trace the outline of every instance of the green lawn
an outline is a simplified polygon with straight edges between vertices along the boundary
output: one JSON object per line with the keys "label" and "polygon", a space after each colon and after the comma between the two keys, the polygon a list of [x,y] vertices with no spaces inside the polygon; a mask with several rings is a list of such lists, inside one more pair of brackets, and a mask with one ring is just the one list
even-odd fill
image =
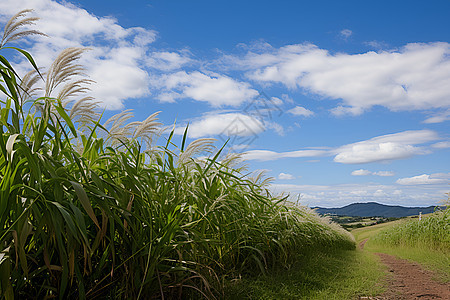
{"label": "green lawn", "polygon": [[360,296],[374,296],[383,292],[382,286],[378,284],[384,276],[384,267],[379,264],[377,257],[361,250],[348,250],[331,253],[309,253],[299,258],[298,262],[289,269],[278,269],[265,276],[241,279],[229,285],[226,291],[226,299],[356,299]]}

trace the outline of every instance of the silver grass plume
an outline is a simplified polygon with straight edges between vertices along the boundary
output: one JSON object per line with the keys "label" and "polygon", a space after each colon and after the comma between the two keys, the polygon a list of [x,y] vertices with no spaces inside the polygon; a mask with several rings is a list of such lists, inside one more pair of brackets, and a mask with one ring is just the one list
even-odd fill
{"label": "silver grass plume", "polygon": [[21,11],[12,17],[7,23],[5,27],[2,39],[0,45],[0,49],[7,43],[19,39],[23,37],[35,35],[48,36],[43,33],[39,31],[35,30],[25,29],[26,30],[21,30],[23,26],[30,25],[34,25],[39,18],[35,17],[30,17],[26,18],[25,16],[29,13],[33,11],[32,9],[26,9]]}
{"label": "silver grass plume", "polygon": [[267,172],[266,170],[262,170],[260,171],[250,178],[249,178],[253,183],[258,185],[261,187],[267,187],[272,182],[276,179],[272,178],[274,177],[270,177],[264,178]]}
{"label": "silver grass plume", "polygon": [[211,151],[215,148],[213,144],[216,140],[217,139],[211,138],[200,138],[190,143],[186,149],[180,154],[179,158],[179,162],[183,164],[185,164],[191,160],[195,154],[196,155],[205,152],[211,153]]}
{"label": "silver grass plume", "polygon": [[82,126],[88,123],[99,119],[101,115],[98,111],[99,102],[94,101],[93,97],[86,97],[82,98],[75,102],[70,111],[69,116],[72,120],[76,120]]}
{"label": "silver grass plume", "polygon": [[[52,64],[47,74],[46,82],[45,87],[45,97],[51,97],[52,92],[61,84],[66,82],[70,80],[73,76],[86,76],[84,72],[84,67],[76,62],[81,58],[82,53],[88,50],[88,48],[72,47],[66,49],[61,52]],[[73,93],[73,90],[76,90],[81,83],[89,84],[93,81],[86,79],[82,79],[77,82],[73,88],[68,88],[68,94]]]}
{"label": "silver grass plume", "polygon": [[224,159],[222,159],[220,163],[224,166],[228,168],[233,169],[239,172],[241,172],[247,169],[248,165],[244,163],[246,161],[243,157],[243,153],[235,153],[231,152],[226,155]]}
{"label": "silver grass plume", "polygon": [[161,132],[161,125],[163,124],[157,121],[157,116],[158,116],[160,112],[155,112],[144,120],[145,121],[139,122],[134,122],[129,125],[134,125],[135,129],[135,130],[133,134],[133,139],[142,138],[147,144],[148,147],[152,144],[153,138],[156,134],[158,137]]}
{"label": "silver grass plume", "polygon": [[21,102],[22,106],[27,100],[31,100],[35,96],[36,96],[38,91],[42,90],[42,88],[36,87],[35,88],[35,84],[41,79],[41,76],[33,69],[25,75],[22,79],[20,84],[20,88],[18,89],[18,93],[22,103]]}
{"label": "silver grass plume", "polygon": [[108,141],[112,144],[115,144],[120,141],[126,142],[132,134],[133,125],[124,125],[130,118],[134,117],[132,113],[131,114],[131,109],[127,109],[109,118],[103,125],[105,128],[111,124],[111,128],[109,129],[108,134],[106,141]]}

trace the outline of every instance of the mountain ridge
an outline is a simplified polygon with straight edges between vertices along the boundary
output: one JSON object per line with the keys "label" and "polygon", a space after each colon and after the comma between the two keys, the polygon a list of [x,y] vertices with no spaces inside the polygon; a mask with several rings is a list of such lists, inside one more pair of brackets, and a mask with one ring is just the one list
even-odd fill
{"label": "mountain ridge", "polygon": [[397,218],[410,216],[417,215],[421,212],[422,214],[426,214],[434,212],[437,206],[419,207],[408,207],[397,205],[388,205],[382,204],[375,202],[368,202],[366,203],[354,203],[338,208],[333,208],[311,207],[314,209],[321,215],[328,214],[341,216],[364,217],[397,217]]}

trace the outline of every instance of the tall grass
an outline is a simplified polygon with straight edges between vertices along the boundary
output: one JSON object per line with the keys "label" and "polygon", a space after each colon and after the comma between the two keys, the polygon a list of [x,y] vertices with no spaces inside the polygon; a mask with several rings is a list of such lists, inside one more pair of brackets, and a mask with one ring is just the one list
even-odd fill
{"label": "tall grass", "polygon": [[388,228],[380,232],[371,238],[371,243],[379,244],[388,246],[413,247],[440,251],[445,252],[450,254],[450,208],[448,207],[444,210],[439,210],[428,216],[423,217],[422,220],[416,219],[411,219],[406,222],[400,223]]}
{"label": "tall grass", "polygon": [[[37,18],[26,18],[28,10],[19,13],[11,19],[3,37],[0,52],[15,50],[22,54],[34,69],[21,79],[5,56],[0,56],[0,88],[3,96],[0,100],[0,294],[7,299],[20,298],[146,298],[175,298],[193,294],[207,298],[222,298],[223,281],[241,274],[263,272],[274,265],[290,264],[299,251],[315,248],[354,248],[354,242],[347,232],[305,208],[289,204],[285,198],[272,196],[265,186],[265,180],[244,175],[244,169],[235,167],[239,156],[231,155],[220,159],[222,150],[213,151],[211,139],[201,139],[186,145],[186,131],[178,148],[173,142],[173,130],[159,147],[155,141],[162,129],[155,113],[142,122],[127,122],[132,116],[130,111],[123,112],[102,123],[97,105],[89,95],[89,79],[82,77],[83,67],[76,62],[85,49],[71,48],[63,51],[46,73],[41,73],[30,54],[18,48],[5,47],[6,41],[38,32],[20,31],[23,24],[32,24]],[[195,159],[196,154],[210,152],[208,159]],[[34,86],[41,81],[42,89]]]}

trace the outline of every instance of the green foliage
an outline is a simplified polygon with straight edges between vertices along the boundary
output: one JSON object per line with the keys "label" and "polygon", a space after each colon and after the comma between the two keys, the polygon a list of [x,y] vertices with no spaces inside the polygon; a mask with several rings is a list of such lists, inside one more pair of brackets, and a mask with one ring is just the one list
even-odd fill
{"label": "green foliage", "polygon": [[[46,74],[41,75],[30,54],[15,47],[34,67],[34,71],[20,79],[7,59],[0,56],[0,89],[4,96],[0,101],[0,293],[5,299],[57,297],[61,299],[106,297],[121,298],[180,297],[189,293],[209,298],[221,297],[223,288],[223,279],[262,272],[275,265],[290,265],[299,252],[313,249],[354,248],[354,242],[347,232],[305,208],[290,205],[285,199],[272,196],[264,187],[264,181],[244,176],[234,165],[237,157],[231,156],[218,160],[221,149],[205,160],[195,159],[194,155],[211,149],[211,140],[198,140],[185,147],[186,133],[183,137],[181,151],[172,142],[173,130],[163,148],[151,142],[160,129],[154,114],[142,122],[125,123],[132,116],[126,111],[101,124],[92,99],[83,95],[90,80],[80,78],[83,68],[75,63],[85,49],[71,48],[63,51]],[[24,11],[12,18],[9,34],[17,34],[15,23],[29,11]],[[33,84],[43,80],[44,96],[38,97]],[[0,51],[5,49],[3,42]]]}

